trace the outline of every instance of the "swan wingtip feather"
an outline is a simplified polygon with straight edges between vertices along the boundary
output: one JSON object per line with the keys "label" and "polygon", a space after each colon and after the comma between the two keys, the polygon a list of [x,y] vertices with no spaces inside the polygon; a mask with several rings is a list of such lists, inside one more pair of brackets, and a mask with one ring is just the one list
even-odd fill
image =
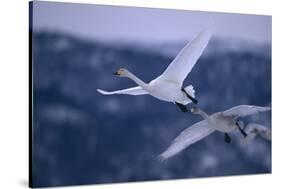
{"label": "swan wingtip feather", "polygon": [[104,95],[108,95],[109,93],[106,91],[99,89],[97,89],[98,92]]}
{"label": "swan wingtip feather", "polygon": [[157,160],[160,162],[163,162],[167,160],[168,158],[164,156],[166,155],[161,154],[157,156]]}

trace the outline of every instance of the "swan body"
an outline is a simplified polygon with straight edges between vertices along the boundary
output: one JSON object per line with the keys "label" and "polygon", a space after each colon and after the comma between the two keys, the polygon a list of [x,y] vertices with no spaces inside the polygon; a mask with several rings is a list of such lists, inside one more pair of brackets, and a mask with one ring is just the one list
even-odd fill
{"label": "swan body", "polygon": [[195,64],[203,52],[203,51],[207,45],[211,35],[211,29],[209,28],[208,30],[204,30],[182,49],[176,57],[170,64],[162,74],[155,79],[148,83],[146,83],[137,77],[129,71],[123,68],[118,70],[115,74],[121,77],[125,77],[129,78],[135,82],[138,86],[136,87],[110,92],[99,89],[97,91],[105,95],[121,94],[132,95],[144,95],[148,94],[160,100],[168,102],[178,103],[184,105],[193,102],[198,102],[194,99],[195,97],[195,92],[192,85],[190,85],[184,88],[184,90],[182,86],[183,82],[192,69]]}
{"label": "swan body", "polygon": [[[226,133],[232,132],[236,130],[237,128],[236,122],[233,118],[228,116],[224,116],[222,112],[215,113],[211,115],[210,116],[206,114],[206,113],[201,110],[197,108],[193,108],[191,109],[192,113],[201,115],[203,118],[204,119],[205,119],[209,126],[218,131]],[[195,110],[196,109],[198,110]],[[198,112],[195,112],[196,111]]]}
{"label": "swan body", "polygon": [[[150,95],[160,100],[162,100],[168,102],[177,102],[182,104],[185,105],[192,102],[185,94],[182,90],[181,92],[181,87],[178,83],[171,81],[166,81],[161,79],[157,79],[150,82],[148,91]],[[193,97],[195,97],[194,94],[193,86],[191,84],[190,86],[185,89],[187,89],[186,92],[187,92]]]}
{"label": "swan body", "polygon": [[[240,117],[247,116],[255,114],[262,112],[268,111],[272,108],[268,107],[263,107],[247,105],[239,105],[241,106],[236,106],[230,109],[223,112],[218,112],[211,115],[206,114],[206,113],[198,108],[192,108],[191,111],[192,113],[201,115],[204,120],[197,123],[193,125],[182,131],[180,135],[176,137],[172,143],[164,152],[159,155],[159,160],[165,160],[175,155],[180,152],[184,149],[193,144],[201,140],[216,131],[227,133],[233,132],[242,128],[238,128],[243,126],[240,121],[235,120]],[[250,130],[253,131],[252,125],[246,132]],[[248,136],[244,137],[247,138]],[[258,127],[253,127],[256,128]]]}

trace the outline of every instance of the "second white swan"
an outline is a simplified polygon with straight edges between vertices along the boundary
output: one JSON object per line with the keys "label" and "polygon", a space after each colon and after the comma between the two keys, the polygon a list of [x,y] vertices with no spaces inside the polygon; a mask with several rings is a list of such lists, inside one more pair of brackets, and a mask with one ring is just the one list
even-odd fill
{"label": "second white swan", "polygon": [[255,135],[251,134],[258,129],[258,133],[262,133],[260,127],[253,127],[251,126],[245,129],[248,133],[249,131],[250,137],[246,132],[242,130],[243,126],[241,121],[237,121],[237,118],[251,115],[270,110],[270,107],[263,107],[247,105],[239,105],[241,106],[236,106],[230,109],[223,112],[218,112],[211,115],[208,115],[204,112],[198,108],[192,108],[191,111],[192,112],[200,115],[205,119],[189,127],[180,133],[180,135],[175,138],[173,142],[164,152],[159,155],[159,160],[165,160],[175,155],[192,144],[197,142],[211,134],[215,131],[217,131],[225,133],[225,141],[230,143],[230,138],[227,133],[233,132],[239,129],[244,136],[247,140],[251,140]]}

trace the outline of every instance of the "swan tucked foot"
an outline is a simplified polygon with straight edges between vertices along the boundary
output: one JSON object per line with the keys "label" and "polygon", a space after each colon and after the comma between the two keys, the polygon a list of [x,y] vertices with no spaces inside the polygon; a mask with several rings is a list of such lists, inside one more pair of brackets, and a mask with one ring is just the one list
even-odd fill
{"label": "swan tucked foot", "polygon": [[247,133],[243,130],[237,122],[236,123],[236,124],[239,130],[244,137],[247,137]]}
{"label": "swan tucked foot", "polygon": [[180,89],[185,93],[188,98],[195,104],[199,103],[198,102],[198,100],[197,100],[188,94],[184,89],[185,88]]}
{"label": "swan tucked foot", "polygon": [[224,133],[224,140],[226,143],[230,143],[231,141],[231,140],[230,136],[226,133]]}
{"label": "swan tucked foot", "polygon": [[181,110],[181,111],[185,113],[185,112],[189,112],[189,111],[185,105],[175,102],[175,103]]}

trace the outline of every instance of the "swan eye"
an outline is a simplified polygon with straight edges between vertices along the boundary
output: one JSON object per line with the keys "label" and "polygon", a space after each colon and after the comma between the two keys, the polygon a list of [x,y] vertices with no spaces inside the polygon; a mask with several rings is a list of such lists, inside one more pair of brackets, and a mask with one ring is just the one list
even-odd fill
{"label": "swan eye", "polygon": [[123,74],[124,70],[120,69],[119,70],[112,74],[115,75],[119,76]]}
{"label": "swan eye", "polygon": [[115,75],[119,76],[120,75],[119,70],[113,73],[113,75]]}

